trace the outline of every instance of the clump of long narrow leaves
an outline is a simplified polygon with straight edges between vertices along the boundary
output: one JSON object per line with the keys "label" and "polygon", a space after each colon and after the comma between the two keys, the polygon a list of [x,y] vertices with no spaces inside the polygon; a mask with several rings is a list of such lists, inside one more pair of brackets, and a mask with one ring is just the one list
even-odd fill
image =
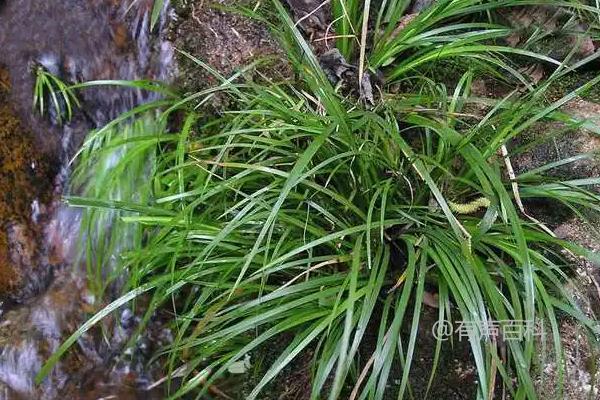
{"label": "clump of long narrow leaves", "polygon": [[[70,197],[68,203],[86,209],[89,227],[99,226],[107,212],[120,218],[107,233],[110,243],[120,243],[135,231],[135,244],[119,254],[119,270],[128,272],[127,292],[93,317],[65,342],[40,372],[41,378],[78,337],[101,319],[143,293],[152,294],[145,320],[159,307],[170,306],[177,317],[173,325],[175,341],[160,354],[168,358],[167,370],[184,372],[183,383],[170,394],[174,398],[195,393],[198,398],[237,361],[258,352],[280,335],[292,333],[293,339],[278,355],[248,398],[260,398],[260,391],[300,354],[310,348],[314,351],[311,398],[379,399],[392,389],[400,399],[410,392],[409,381],[426,282],[437,287],[440,321],[456,316],[475,327],[468,336],[479,381],[479,398],[490,398],[492,377],[498,375],[514,398],[536,399],[531,373],[536,361],[534,338],[506,342],[508,361],[504,362],[495,345],[481,338],[487,321],[549,321],[557,365],[562,366],[556,311],[571,314],[594,334],[598,326],[581,313],[562,286],[569,280],[567,254],[595,257],[575,244],[555,238],[538,222],[520,210],[500,149],[535,123],[551,117],[576,127],[584,125],[557,111],[562,104],[598,82],[599,78],[552,104],[544,104],[545,85],[518,98],[513,95],[502,100],[476,99],[469,94],[473,71],[467,71],[451,91],[435,83],[420,94],[385,95],[373,109],[363,109],[336,91],[325,77],[308,46],[291,23],[288,33],[296,39],[289,54],[304,83],[239,83],[223,78],[220,86],[176,101],[148,130],[148,125],[111,131],[92,134],[80,154],[79,167],[84,173],[84,197]],[[600,196],[586,188],[600,183],[598,178],[562,181],[543,175],[557,164],[517,177],[520,199],[549,198],[577,210],[580,216],[600,212]],[[209,118],[186,107],[193,101],[205,101],[217,92],[231,97],[237,108]],[[359,356],[367,329],[379,331],[370,362]],[[164,122],[175,110],[186,110],[179,132],[167,133]],[[402,364],[402,375],[394,388],[389,385],[392,365]],[[472,116],[467,106],[484,102],[488,112]],[[101,164],[117,167],[90,174],[90,168]],[[409,325],[406,343],[400,331]],[[440,340],[435,350],[438,356],[444,344]],[[567,71],[559,69],[549,82]],[[114,252],[119,245],[98,250]],[[105,261],[90,260],[97,267]]]}
{"label": "clump of long narrow leaves", "polygon": [[[431,5],[416,13],[407,14],[410,5],[415,2],[402,0],[377,2],[370,0],[332,0],[333,29],[337,46],[346,58],[357,62],[361,71],[384,71],[387,83],[393,83],[409,77],[427,76],[444,66],[447,61],[454,60],[455,64],[465,69],[478,68],[496,76],[508,75],[526,83],[529,79],[520,73],[511,57],[525,57],[545,63],[559,65],[558,60],[521,48],[515,48],[507,45],[506,38],[514,31],[509,27],[502,25],[495,14],[499,10],[540,5],[540,1],[520,0],[450,0],[432,1]],[[575,17],[579,14],[592,15],[596,20],[599,12],[597,7],[587,5],[577,1],[546,1],[543,6],[563,9]]]}
{"label": "clump of long narrow leaves", "polygon": [[[150,29],[153,30],[160,18],[161,13],[165,5],[165,0],[152,0],[151,3],[152,6],[149,8],[150,16]],[[132,0],[129,6],[127,7],[126,12],[129,12],[140,0]],[[146,5],[141,6],[146,8]]]}
{"label": "clump of long narrow leaves", "polygon": [[[126,216],[139,210],[128,210],[127,203],[147,204],[152,198],[152,188],[146,184],[146,178],[152,171],[157,146],[173,140],[173,135],[165,135],[165,122],[155,121],[150,112],[127,123],[117,124],[92,132],[79,157],[94,160],[94,169],[85,164],[79,164],[72,175],[72,185],[77,192],[85,193],[89,200],[70,198],[75,202],[79,201],[92,207],[84,214],[81,226],[82,236],[88,269],[88,276],[94,293],[102,299],[108,286],[123,274],[120,263],[115,261],[113,255],[121,253],[130,247],[143,247],[143,226],[125,223]],[[93,207],[109,208],[114,211],[95,211]],[[125,180],[128,185],[120,185]],[[107,232],[106,227],[111,227]]]}
{"label": "clump of long narrow leaves", "polygon": [[38,110],[40,115],[44,115],[47,106],[52,107],[58,123],[62,123],[63,119],[70,120],[73,113],[73,106],[79,107],[79,101],[74,92],[68,85],[56,76],[48,71],[42,66],[35,66],[35,79],[33,103],[33,108]]}

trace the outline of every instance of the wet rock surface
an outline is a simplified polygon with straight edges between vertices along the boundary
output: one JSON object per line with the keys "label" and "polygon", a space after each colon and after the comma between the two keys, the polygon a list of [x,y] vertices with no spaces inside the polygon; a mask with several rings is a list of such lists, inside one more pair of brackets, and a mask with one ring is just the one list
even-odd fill
{"label": "wet rock surface", "polygon": [[[141,0],[133,3],[109,0],[66,1],[42,1],[0,2],[0,59],[4,65],[0,72],[0,184],[3,190],[0,196],[0,296],[3,301],[0,316],[0,400],[65,398],[72,399],[162,399],[162,388],[147,390],[156,372],[147,368],[151,352],[171,338],[158,321],[151,322],[139,345],[124,349],[133,332],[132,326],[123,327],[112,318],[106,318],[104,329],[92,329],[81,338],[40,385],[34,385],[34,378],[44,362],[70,334],[105,304],[92,296],[76,256],[76,245],[79,235],[80,213],[63,207],[60,198],[68,182],[69,167],[67,161],[88,131],[103,124],[139,104],[156,99],[156,95],[137,90],[103,87],[78,92],[83,107],[72,120],[61,126],[31,111],[34,79],[30,66],[40,64],[67,83],[104,79],[154,79],[168,81],[176,69],[171,68],[173,49],[162,37],[169,19],[168,1],[153,32],[150,28],[151,0]],[[128,357],[118,356],[125,349]]]}
{"label": "wet rock surface", "polygon": [[99,309],[94,304],[94,298],[87,288],[84,279],[67,270],[61,272],[44,293],[21,306],[4,313],[0,327],[0,381],[6,385],[8,393],[15,393],[4,397],[0,387],[0,399],[9,400],[21,398],[50,399],[63,397],[82,400],[104,398],[129,399],[162,399],[161,389],[145,390],[153,381],[152,374],[146,365],[151,353],[171,339],[169,331],[156,324],[139,338],[135,345],[128,349],[124,346],[133,333],[138,321],[128,308],[120,314],[131,314],[135,324],[124,325],[113,318],[107,318],[103,323],[103,328],[108,335],[102,335],[99,330],[93,330],[85,334],[39,386],[35,384],[34,378],[44,362],[60,345],[89,315]]}
{"label": "wet rock surface", "polygon": [[6,301],[19,301],[35,292],[38,286],[45,284],[46,279],[34,280],[28,278],[35,275],[48,276],[49,268],[40,258],[41,243],[38,239],[39,227],[35,217],[41,206],[49,201],[52,195],[53,177],[57,171],[57,161],[51,155],[40,151],[35,145],[31,133],[17,116],[9,101],[10,86],[8,72],[0,69],[2,77],[0,88],[0,256],[0,296]]}
{"label": "wet rock surface", "polygon": [[65,371],[61,368],[56,369],[51,375],[40,387],[36,387],[34,380],[35,375],[40,368],[43,362],[60,344],[68,330],[73,328],[73,322],[77,321],[82,312],[80,294],[83,290],[83,285],[81,281],[75,283],[69,279],[66,287],[64,282],[57,281],[41,296],[20,307],[16,307],[4,314],[0,326],[0,380],[14,391],[20,393],[23,397],[50,398],[56,396],[56,392],[62,385],[66,378]]}
{"label": "wet rock surface", "polygon": [[[163,12],[163,16],[151,34],[149,12],[153,2],[149,0],[139,0],[132,3],[114,0],[3,2],[0,11],[0,59],[10,74],[11,100],[19,116],[34,133],[34,142],[38,148],[47,149],[51,154],[60,155],[65,144],[64,128],[49,125],[46,120],[31,111],[33,87],[32,68],[37,62],[68,83],[106,79],[153,79],[169,81],[176,69],[167,67],[172,61],[173,49],[169,44],[153,38],[163,31],[168,21],[168,12]],[[148,99],[149,94],[131,89],[94,88],[80,92],[85,112],[77,115],[69,127],[76,137],[68,139],[74,148],[90,128],[95,128],[118,116],[123,110]]]}

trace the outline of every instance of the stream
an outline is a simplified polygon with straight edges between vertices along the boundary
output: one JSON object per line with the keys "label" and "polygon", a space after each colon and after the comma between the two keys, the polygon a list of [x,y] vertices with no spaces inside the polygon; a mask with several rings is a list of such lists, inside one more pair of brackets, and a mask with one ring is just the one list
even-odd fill
{"label": "stream", "polygon": [[[39,64],[69,83],[109,79],[154,79],[168,82],[174,77],[173,47],[166,37],[172,13],[167,1],[155,28],[150,30],[150,16],[153,2],[146,0],[23,0],[19,1],[0,1],[0,66],[9,77],[3,85],[9,88],[4,100],[23,129],[31,133],[23,167],[27,186],[23,209],[30,211],[17,218],[8,213],[0,218],[8,246],[5,250],[9,271],[0,278],[9,281],[0,297],[0,400],[25,399],[152,399],[161,397],[148,387],[161,377],[147,365],[150,349],[170,341],[170,332],[158,325],[150,326],[134,347],[121,352],[139,318],[128,310],[104,324],[102,332],[90,332],[82,337],[69,353],[39,386],[33,381],[44,360],[98,307],[97,300],[86,286],[85,267],[77,261],[80,213],[61,204],[61,196],[67,190],[69,175],[69,160],[90,130],[102,126],[120,114],[142,103],[154,100],[156,95],[132,89],[114,88],[91,88],[78,93],[83,107],[70,122],[60,127],[51,111],[44,118],[32,110],[34,79],[32,67]],[[0,157],[4,169],[11,157]],[[7,142],[0,142],[0,146],[12,146]]]}

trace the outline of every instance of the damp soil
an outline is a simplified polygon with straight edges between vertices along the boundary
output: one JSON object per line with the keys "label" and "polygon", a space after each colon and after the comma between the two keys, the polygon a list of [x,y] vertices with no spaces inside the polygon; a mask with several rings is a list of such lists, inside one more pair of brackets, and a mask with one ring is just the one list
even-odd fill
{"label": "damp soil", "polygon": [[[181,0],[173,3],[178,16],[171,29],[171,35],[177,49],[182,51],[177,57],[179,72],[176,83],[182,92],[192,93],[219,84],[219,78],[205,68],[197,64],[191,57],[197,58],[224,77],[227,78],[254,63],[259,63],[246,77],[262,75],[274,80],[290,78],[291,70],[281,49],[267,27],[253,19],[231,11],[227,11],[226,7],[247,5],[247,1],[228,1],[216,3],[202,0]],[[213,105],[214,109],[222,109],[224,99],[217,97]]]}
{"label": "damp soil", "polygon": [[[443,342],[435,376],[428,394],[430,399],[458,400],[468,400],[476,398],[477,386],[477,376],[468,341],[454,336],[452,342],[448,340]],[[315,347],[310,347],[298,355],[261,393],[261,400],[309,400],[311,395],[313,367],[315,359]],[[414,357],[410,375],[410,390],[414,399],[425,399],[430,377],[433,369],[435,352],[437,341],[433,333],[434,325],[438,318],[438,310],[425,305],[422,310]],[[215,384],[235,400],[244,400],[279,355],[294,338],[290,335],[282,335],[252,355],[252,368],[243,376],[232,375]],[[373,320],[366,332],[359,352],[360,368],[364,367],[373,353],[377,343],[377,333],[379,321]],[[383,400],[396,399],[402,376],[402,366],[398,363],[391,370]],[[409,324],[405,324],[402,334],[402,343],[409,343]],[[349,398],[354,387],[350,385],[343,388],[342,398]],[[354,377],[348,382],[355,382],[360,371],[353,371]],[[322,393],[326,393],[332,382],[326,382]],[[407,321],[411,321],[412,315],[409,311],[406,317]],[[498,395],[502,391],[498,386]]]}
{"label": "damp soil", "polygon": [[[476,398],[477,386],[477,376],[468,341],[463,338],[459,340],[456,336],[449,340],[444,340],[434,379],[429,392],[427,391],[430,377],[434,367],[434,358],[437,341],[433,333],[435,324],[438,319],[438,310],[423,304],[421,310],[420,319],[411,369],[409,376],[410,384],[408,391],[417,399],[424,399],[428,393],[429,398],[454,400],[471,399]],[[402,366],[398,363],[392,367],[384,399],[389,400],[396,399],[403,373]],[[374,321],[372,327],[366,334],[366,341],[361,352],[363,360],[368,360],[374,349],[377,339],[377,331],[378,321]],[[410,323],[413,313],[410,309],[405,318],[401,339],[404,346],[408,345],[410,333]],[[456,321],[461,317],[454,315]]]}

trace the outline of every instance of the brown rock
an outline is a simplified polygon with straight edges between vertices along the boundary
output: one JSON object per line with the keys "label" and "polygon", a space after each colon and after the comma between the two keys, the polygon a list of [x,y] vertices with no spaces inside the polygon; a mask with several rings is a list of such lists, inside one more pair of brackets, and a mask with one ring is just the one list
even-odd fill
{"label": "brown rock", "polygon": [[41,203],[50,199],[52,188],[51,169],[45,161],[44,156],[37,151],[28,132],[24,130],[20,121],[14,114],[9,104],[7,91],[9,78],[5,70],[0,69],[0,137],[0,296],[9,296],[17,295],[21,288],[27,283],[24,278],[28,275],[28,271],[34,266],[37,248],[34,232],[36,228],[31,218],[33,201]]}

